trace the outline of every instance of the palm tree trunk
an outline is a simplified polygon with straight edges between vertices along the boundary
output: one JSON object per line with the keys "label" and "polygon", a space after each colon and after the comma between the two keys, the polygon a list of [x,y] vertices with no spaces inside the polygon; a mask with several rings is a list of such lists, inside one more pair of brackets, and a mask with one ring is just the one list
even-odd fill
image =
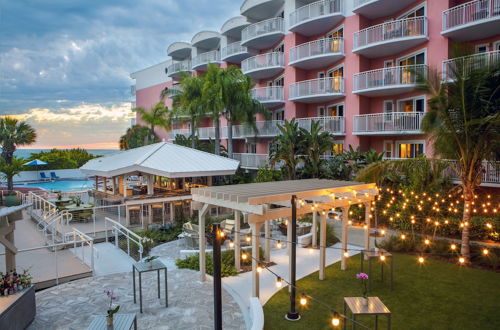
{"label": "palm tree trunk", "polygon": [[469,244],[470,240],[469,233],[470,235],[471,217],[472,203],[474,196],[474,190],[472,182],[464,182],[463,186],[464,202],[463,220],[462,221],[464,225],[463,227],[462,234],[461,255],[465,258],[468,263],[470,260],[470,246]]}
{"label": "palm tree trunk", "polygon": [[191,147],[192,149],[196,149],[196,148],[195,140],[196,128],[194,124],[194,120],[192,117],[191,122]]}
{"label": "palm tree trunk", "polygon": [[155,126],[153,125],[151,125],[151,143],[154,143],[155,141],[155,134],[154,130]]}
{"label": "palm tree trunk", "polygon": [[220,147],[221,143],[220,138],[220,120],[218,116],[215,120],[215,155],[220,155]]}
{"label": "palm tree trunk", "polygon": [[232,159],[233,157],[233,137],[232,132],[233,124],[231,118],[228,118],[228,125],[227,127],[228,131],[227,135],[228,139],[228,149],[227,147],[228,153],[228,157]]}

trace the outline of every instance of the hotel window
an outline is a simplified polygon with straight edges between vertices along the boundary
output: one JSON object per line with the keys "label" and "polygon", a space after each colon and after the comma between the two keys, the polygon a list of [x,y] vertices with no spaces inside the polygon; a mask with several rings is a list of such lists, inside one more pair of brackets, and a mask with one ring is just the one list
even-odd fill
{"label": "hotel window", "polygon": [[326,116],[325,107],[323,106],[321,106],[317,108],[317,117],[324,117]]}
{"label": "hotel window", "polygon": [[336,38],[343,38],[343,27],[341,27],[327,34],[326,38],[328,38],[335,39],[330,42],[331,43],[330,47],[332,52],[339,52],[340,50],[340,45],[341,41]]}
{"label": "hotel window", "polygon": [[393,101],[389,100],[390,101],[384,101],[383,106],[384,120],[387,121],[392,121],[393,114],[394,110],[394,105]]}
{"label": "hotel window", "polygon": [[344,141],[334,141],[334,143],[332,149],[332,153],[335,154],[342,154],[343,152]]}
{"label": "hotel window", "polygon": [[274,86],[284,86],[284,76],[280,76],[280,77],[274,80]]}
{"label": "hotel window", "polygon": [[398,101],[398,112],[417,112],[421,113],[425,112],[425,98],[421,97],[417,98],[416,98],[401,100]]}
{"label": "hotel window", "polygon": [[422,17],[425,16],[425,4],[411,10],[408,12],[397,18],[398,20],[401,19],[418,17]]}
{"label": "hotel window", "polygon": [[337,104],[329,106],[328,105],[327,112],[327,116],[339,116],[343,117],[344,115],[344,104]]}
{"label": "hotel window", "polygon": [[327,86],[327,88],[329,87],[332,89],[327,91],[330,92],[337,92],[341,91],[343,72],[344,74],[343,66],[339,66],[341,67],[335,68],[332,70],[328,71],[328,76],[329,78],[333,78],[331,84],[331,86]]}
{"label": "hotel window", "polygon": [[257,150],[256,152],[256,143],[246,143],[245,145],[246,153],[255,154],[256,154]]}
{"label": "hotel window", "polygon": [[494,50],[499,51],[500,51],[500,41],[498,41],[494,43]]}
{"label": "hotel window", "polygon": [[[426,60],[425,52],[420,52],[415,54],[398,60],[398,66],[406,66],[421,65],[425,64]],[[409,84],[416,83],[417,77],[416,73],[415,73],[413,68],[407,68],[409,69],[403,68],[399,74],[402,75],[399,77],[402,84]]]}
{"label": "hotel window", "polygon": [[281,44],[275,48],[274,47],[274,52],[284,52],[284,45],[283,43]]}
{"label": "hotel window", "polygon": [[282,121],[283,121],[285,117],[284,114],[285,113],[284,109],[278,109],[280,110],[275,110],[273,113],[273,120]]}
{"label": "hotel window", "polygon": [[476,45],[475,48],[476,53],[484,53],[488,52],[488,44],[482,44],[480,45]]}
{"label": "hotel window", "polygon": [[424,154],[424,142],[422,141],[410,141],[406,142],[397,142],[397,147],[398,157],[401,158],[415,158],[423,154]]}
{"label": "hotel window", "polygon": [[384,153],[384,157],[388,159],[394,158],[393,157],[393,141],[391,141],[387,140],[389,141],[384,141],[384,150],[383,148]]}

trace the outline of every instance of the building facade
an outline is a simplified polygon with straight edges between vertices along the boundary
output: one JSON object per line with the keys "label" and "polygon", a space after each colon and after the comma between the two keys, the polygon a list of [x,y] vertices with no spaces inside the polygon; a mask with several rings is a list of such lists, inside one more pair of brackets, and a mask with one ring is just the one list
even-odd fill
{"label": "building facade", "polygon": [[[175,42],[167,47],[168,60],[130,75],[135,81],[136,106],[149,108],[158,101],[160,93],[165,87],[175,88],[181,72],[204,73],[209,62],[222,66],[237,65],[255,81],[253,96],[272,111],[272,120],[266,121],[258,118],[258,135],[239,124],[233,127],[234,157],[241,161],[241,167],[255,169],[266,163],[270,142],[278,133],[277,125],[285,119],[296,118],[300,126],[307,129],[313,120],[321,120],[324,129],[335,137],[336,144],[330,153],[340,152],[350,145],[365,151],[373,148],[379,152],[384,152],[386,158],[412,158],[421,154],[432,155],[432,143],[420,130],[421,121],[426,111],[427,95],[417,89],[416,72],[441,71],[444,79],[453,79],[450,69],[458,62],[453,57],[453,43],[466,42],[471,44],[477,54],[471,57],[471,63],[486,63],[500,59],[500,0],[478,0],[472,1],[450,0],[245,0],[241,6],[241,16],[231,18],[223,24],[220,31],[202,31],[194,35],[190,42]],[[177,134],[190,135],[189,123],[176,123],[170,132],[158,131],[159,136],[166,141],[173,140]],[[197,134],[201,140],[215,137],[215,131],[211,121],[207,118],[199,126]],[[221,137],[227,137],[226,123],[222,120]],[[171,107],[171,100],[166,100],[167,105]]]}

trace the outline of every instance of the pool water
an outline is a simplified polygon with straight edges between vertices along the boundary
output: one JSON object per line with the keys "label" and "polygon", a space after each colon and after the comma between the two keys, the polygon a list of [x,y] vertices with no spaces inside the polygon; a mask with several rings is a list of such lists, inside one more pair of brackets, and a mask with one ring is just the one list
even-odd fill
{"label": "pool water", "polygon": [[87,180],[59,180],[61,181],[45,182],[41,182],[21,184],[17,184],[14,186],[23,187],[35,187],[45,189],[49,191],[60,191],[65,192],[76,191],[80,191],[92,189],[94,185],[93,181]]}

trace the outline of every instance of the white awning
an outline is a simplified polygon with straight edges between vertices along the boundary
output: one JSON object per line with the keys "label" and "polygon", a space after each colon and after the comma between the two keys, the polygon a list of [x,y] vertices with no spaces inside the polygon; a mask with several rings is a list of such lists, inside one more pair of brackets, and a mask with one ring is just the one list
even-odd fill
{"label": "white awning", "polygon": [[239,166],[239,161],[193,149],[165,142],[154,144],[125,151],[112,155],[91,160],[79,169],[86,174],[106,177],[110,177],[122,175],[143,173],[161,176],[170,178],[193,177],[227,175],[233,175]]}

